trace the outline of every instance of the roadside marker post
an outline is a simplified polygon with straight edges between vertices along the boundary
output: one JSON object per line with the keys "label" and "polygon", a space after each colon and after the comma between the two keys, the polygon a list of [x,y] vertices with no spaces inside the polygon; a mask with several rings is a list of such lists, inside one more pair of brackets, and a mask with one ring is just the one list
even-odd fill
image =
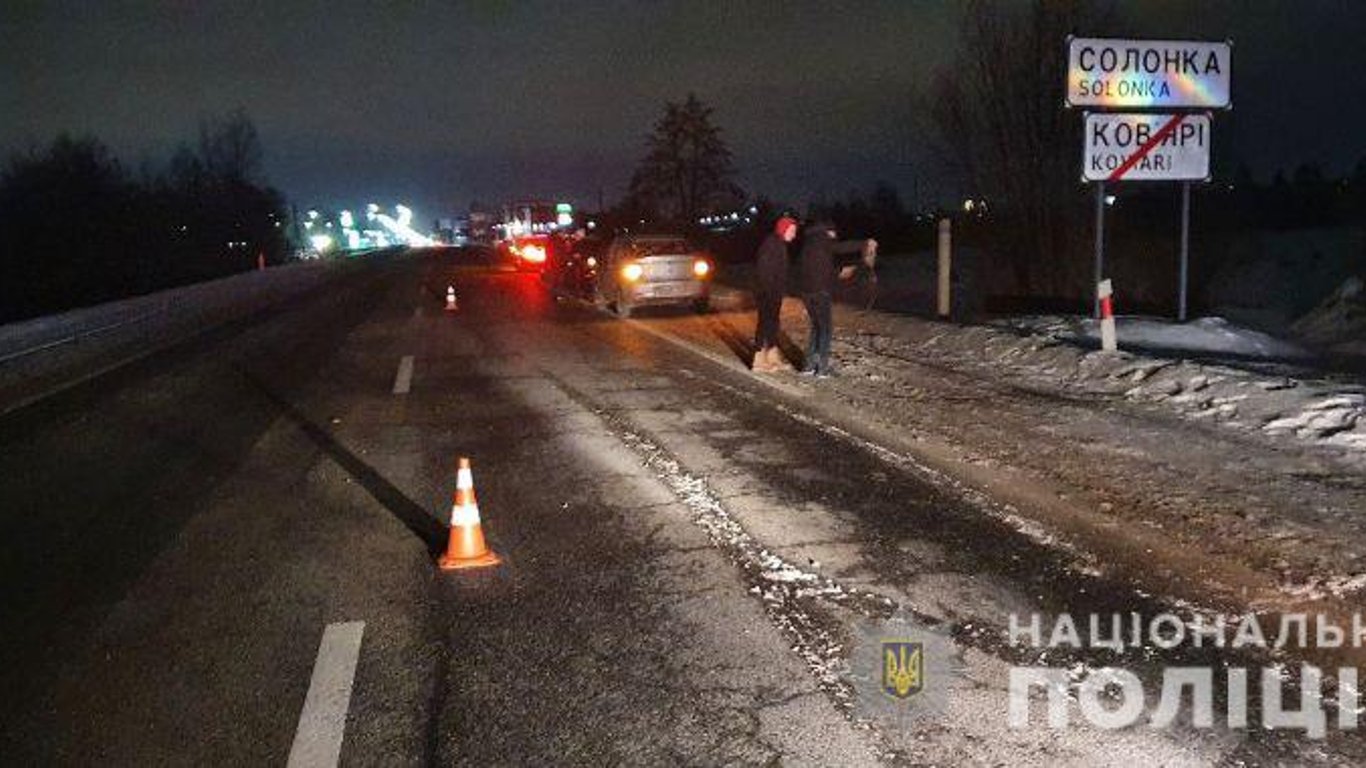
{"label": "roadside marker post", "polygon": [[454,287],[452,285],[447,288],[445,300],[445,311],[450,312],[458,311],[458,303]]}
{"label": "roadside marker post", "polygon": [[938,297],[937,308],[939,317],[945,319],[949,318],[951,314],[951,222],[947,217],[938,221],[937,234],[938,268]]}
{"label": "roadside marker post", "polygon": [[1100,310],[1100,326],[1102,351],[1113,352],[1117,351],[1117,340],[1115,320],[1113,314],[1113,294],[1112,283],[1110,279],[1103,279],[1097,285],[1097,300]]}

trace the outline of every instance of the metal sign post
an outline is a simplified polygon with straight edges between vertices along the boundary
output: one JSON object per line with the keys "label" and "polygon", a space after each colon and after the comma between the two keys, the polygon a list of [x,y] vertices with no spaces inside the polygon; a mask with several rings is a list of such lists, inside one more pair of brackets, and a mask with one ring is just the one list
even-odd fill
{"label": "metal sign post", "polygon": [[[1095,212],[1095,275],[1094,284],[1100,284],[1103,278],[1104,262],[1104,220],[1105,198],[1105,185],[1102,181],[1095,184],[1096,193]],[[1099,295],[1095,297],[1094,315],[1098,320],[1101,316],[1101,304]]]}
{"label": "metal sign post", "polygon": [[1179,290],[1178,320],[1184,323],[1187,319],[1188,278],[1190,198],[1190,181],[1185,181],[1182,185],[1181,238],[1180,247],[1180,267]]}

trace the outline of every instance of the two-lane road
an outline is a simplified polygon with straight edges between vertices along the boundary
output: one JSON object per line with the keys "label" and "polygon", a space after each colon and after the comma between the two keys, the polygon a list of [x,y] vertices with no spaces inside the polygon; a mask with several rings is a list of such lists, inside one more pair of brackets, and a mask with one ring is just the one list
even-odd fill
{"label": "two-lane road", "polygon": [[[1023,535],[918,466],[805,412],[800,389],[760,385],[740,366],[698,355],[670,337],[669,324],[683,322],[734,336],[714,317],[620,320],[548,293],[535,276],[459,265],[450,250],[379,261],[273,313],[156,355],[0,419],[0,574],[6,583],[3,728],[0,752],[28,764],[280,764],[296,749],[339,750],[349,764],[872,764],[886,761],[1197,764],[1246,755],[1261,747],[1218,731],[1008,729],[1006,683],[1012,653],[999,634],[1010,613],[1162,611],[1130,591],[1072,569],[1069,556]],[[956,660],[944,717],[894,734],[867,720],[841,676],[858,627],[904,612],[945,633]],[[505,562],[495,569],[451,575],[433,567],[450,509],[458,456],[471,457],[485,533]],[[443,293],[453,283],[461,309],[444,311]]]}

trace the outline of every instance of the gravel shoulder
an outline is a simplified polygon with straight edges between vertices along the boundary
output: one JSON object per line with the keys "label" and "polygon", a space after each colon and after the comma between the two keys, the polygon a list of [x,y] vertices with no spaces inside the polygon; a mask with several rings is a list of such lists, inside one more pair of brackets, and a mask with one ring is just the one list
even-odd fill
{"label": "gravel shoulder", "polygon": [[[1348,440],[1361,426],[1323,433],[1266,427],[1305,412],[1336,413],[1354,406],[1354,382],[1309,380],[1178,360],[1093,352],[1038,334],[1000,328],[961,326],[838,306],[835,355],[844,375],[820,382],[793,375],[769,377],[771,386],[853,431],[913,455],[946,475],[999,501],[1018,527],[1076,550],[1083,566],[1124,575],[1141,588],[1209,611],[1274,613],[1303,611],[1347,615],[1359,609],[1366,578],[1366,537],[1361,512],[1366,509],[1366,485],[1361,452]],[[749,312],[731,311],[700,318],[661,315],[642,322],[737,368],[744,365],[754,320]],[[798,356],[807,327],[800,302],[789,298],[782,313],[790,357]]]}

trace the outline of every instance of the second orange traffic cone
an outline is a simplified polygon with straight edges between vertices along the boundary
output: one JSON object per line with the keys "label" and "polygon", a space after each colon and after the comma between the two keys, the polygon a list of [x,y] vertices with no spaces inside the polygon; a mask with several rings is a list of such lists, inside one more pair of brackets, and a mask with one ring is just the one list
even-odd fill
{"label": "second orange traffic cone", "polygon": [[483,536],[480,516],[474,491],[470,459],[462,457],[459,461],[457,484],[451,516],[447,551],[438,559],[438,566],[444,570],[454,570],[492,566],[501,563],[501,558],[488,547]]}

